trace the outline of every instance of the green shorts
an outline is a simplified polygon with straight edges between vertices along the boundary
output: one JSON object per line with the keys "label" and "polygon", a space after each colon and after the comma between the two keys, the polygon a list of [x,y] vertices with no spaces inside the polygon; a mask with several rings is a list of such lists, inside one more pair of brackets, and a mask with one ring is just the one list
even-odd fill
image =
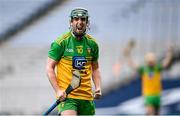
{"label": "green shorts", "polygon": [[161,104],[161,97],[158,95],[153,95],[155,96],[152,95],[150,96],[145,96],[145,105],[149,105],[159,108]]}
{"label": "green shorts", "polygon": [[58,110],[59,114],[64,111],[67,110],[73,110],[77,111],[77,114],[80,115],[95,115],[95,106],[94,101],[82,100],[78,99],[66,98],[66,100],[62,102],[58,105]]}

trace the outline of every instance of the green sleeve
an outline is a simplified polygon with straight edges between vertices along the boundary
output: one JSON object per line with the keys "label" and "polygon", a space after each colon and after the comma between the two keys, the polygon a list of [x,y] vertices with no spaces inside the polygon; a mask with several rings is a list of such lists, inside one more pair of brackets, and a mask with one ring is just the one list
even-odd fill
{"label": "green sleeve", "polygon": [[138,70],[138,74],[142,75],[143,73],[143,66],[139,66],[141,67],[138,67],[137,72]]}
{"label": "green sleeve", "polygon": [[64,52],[64,49],[62,41],[59,45],[55,40],[51,45],[50,49],[48,53],[48,57],[54,59],[52,60],[59,61],[60,60]]}
{"label": "green sleeve", "polygon": [[95,43],[93,47],[93,57],[92,61],[97,61],[99,57],[99,47],[97,43]]}
{"label": "green sleeve", "polygon": [[158,63],[157,66],[158,71],[162,71],[163,69],[163,67],[161,63]]}

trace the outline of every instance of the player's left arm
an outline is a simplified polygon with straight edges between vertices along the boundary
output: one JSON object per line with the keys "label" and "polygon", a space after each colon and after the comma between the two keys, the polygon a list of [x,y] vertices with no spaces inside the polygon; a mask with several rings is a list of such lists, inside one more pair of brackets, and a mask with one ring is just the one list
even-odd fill
{"label": "player's left arm", "polygon": [[99,69],[99,65],[98,61],[93,61],[92,64],[92,77],[95,87],[95,92],[94,99],[98,99],[102,96],[101,87],[101,78]]}
{"label": "player's left arm", "polygon": [[173,54],[173,48],[174,47],[170,46],[169,47],[167,50],[165,57],[162,62],[162,64],[163,68],[167,68],[170,64],[172,60]]}

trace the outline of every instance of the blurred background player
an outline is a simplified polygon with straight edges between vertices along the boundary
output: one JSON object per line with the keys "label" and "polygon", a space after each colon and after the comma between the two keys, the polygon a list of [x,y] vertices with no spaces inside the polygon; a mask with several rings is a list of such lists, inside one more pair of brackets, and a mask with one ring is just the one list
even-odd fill
{"label": "blurred background player", "polygon": [[169,65],[172,59],[172,47],[169,47],[166,54],[165,58],[160,62],[157,61],[157,57],[154,52],[149,52],[145,54],[145,63],[144,65],[140,65],[136,64],[131,56],[132,49],[135,47],[135,40],[134,42],[133,40],[129,42],[127,47],[124,50],[124,54],[128,61],[128,64],[129,66],[137,71],[141,77],[142,83],[142,94],[144,97],[146,109],[146,114],[149,115],[158,115],[160,114],[161,96],[162,87],[161,78],[161,74],[162,70],[167,68]]}
{"label": "blurred background player", "polygon": [[[100,75],[98,62],[99,52],[98,44],[96,42],[90,35],[86,34],[87,29],[89,25],[89,17],[88,12],[86,9],[82,8],[77,8],[73,10],[72,9],[70,16],[70,32],[67,33],[63,35],[54,41],[51,45],[51,47],[48,54],[47,69],[48,78],[54,89],[58,98],[61,98],[62,101],[58,107],[59,113],[62,115],[94,115],[95,113],[95,108],[93,100],[95,97],[95,99],[99,99],[101,95]],[[71,80],[73,70],[79,70],[81,77],[81,83],[80,87],[73,91],[67,96],[66,95],[65,90],[70,82]],[[94,98],[93,97],[91,81],[91,75],[93,81],[95,85],[95,93]],[[56,71],[55,73],[55,68],[57,65],[57,72]],[[68,98],[65,100],[66,96]]]}

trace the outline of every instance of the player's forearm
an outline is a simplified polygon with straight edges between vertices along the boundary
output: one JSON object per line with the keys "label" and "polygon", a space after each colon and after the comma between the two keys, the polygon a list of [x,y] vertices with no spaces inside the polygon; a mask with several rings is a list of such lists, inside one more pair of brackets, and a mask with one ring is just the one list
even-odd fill
{"label": "player's forearm", "polygon": [[129,56],[127,57],[128,65],[128,66],[135,70],[137,69],[138,65],[133,61],[131,56]]}
{"label": "player's forearm", "polygon": [[99,69],[95,69],[97,70],[94,70],[92,76],[95,87],[95,89],[101,89],[101,80],[100,73]]}
{"label": "player's forearm", "polygon": [[168,67],[171,62],[173,56],[172,51],[168,51],[164,60],[163,61],[163,67],[166,68]]}
{"label": "player's forearm", "polygon": [[52,86],[56,93],[57,93],[59,89],[59,85],[58,87],[55,71],[55,67],[57,62],[49,58],[48,57],[46,69],[48,78]]}
{"label": "player's forearm", "polygon": [[48,78],[52,86],[56,93],[57,93],[57,92],[59,89],[59,87],[57,83],[56,76],[54,70],[50,69],[49,68],[47,72]]}

